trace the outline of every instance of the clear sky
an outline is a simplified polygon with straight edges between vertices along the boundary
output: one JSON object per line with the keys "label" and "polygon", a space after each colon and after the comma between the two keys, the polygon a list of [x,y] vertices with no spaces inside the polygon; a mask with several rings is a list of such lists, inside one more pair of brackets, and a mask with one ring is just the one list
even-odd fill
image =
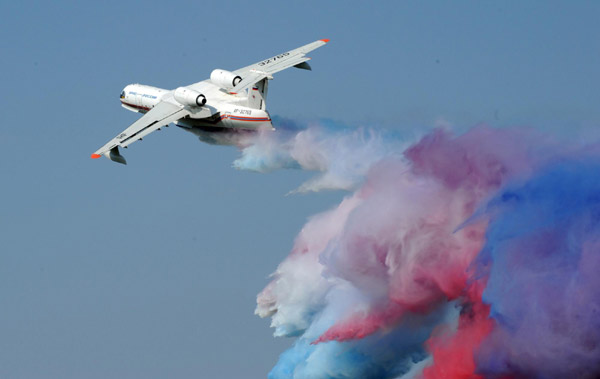
{"label": "clear sky", "polygon": [[443,119],[461,129],[483,122],[496,126],[525,125],[567,133],[583,127],[600,126],[600,3],[591,1],[475,1],[289,2],[205,1],[7,2],[0,3],[0,70],[2,123],[0,129],[0,195],[0,378],[217,378],[264,377],[290,341],[273,339],[267,321],[254,316],[255,296],[268,283],[268,276],[286,255],[306,218],[337,203],[345,192],[284,196],[313,174],[299,171],[283,171],[262,175],[233,170],[231,164],[240,154],[235,148],[204,145],[192,135],[174,127],[155,133],[126,151],[129,166],[89,158],[90,154],[139,117],[119,107],[118,94],[129,82],[172,88],[206,79],[214,68],[235,69],[324,37],[332,42],[311,53],[313,71],[287,70],[270,82],[268,107],[271,114],[294,119],[332,119],[352,126],[363,125],[408,131],[428,130]]}

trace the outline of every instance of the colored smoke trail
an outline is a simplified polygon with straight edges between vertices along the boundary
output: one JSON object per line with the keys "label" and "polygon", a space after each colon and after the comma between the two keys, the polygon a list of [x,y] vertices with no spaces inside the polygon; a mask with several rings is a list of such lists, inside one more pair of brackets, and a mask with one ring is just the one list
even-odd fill
{"label": "colored smoke trail", "polygon": [[295,168],[312,171],[318,171],[323,173],[301,185],[295,192],[314,192],[327,189],[336,189],[351,190],[359,183],[373,164],[388,155],[401,150],[399,140],[387,137],[373,129],[351,129],[329,122],[314,123],[306,126],[300,126],[288,120],[281,120],[275,133],[269,131],[261,133],[257,136],[249,136],[240,143],[245,146],[242,151],[242,156],[233,163],[234,168],[262,172],[268,172],[283,168]]}
{"label": "colored smoke trail", "polygon": [[325,172],[300,188],[304,191],[361,186],[333,209],[312,217],[297,237],[290,255],[277,268],[272,280],[258,296],[256,314],[271,318],[276,336],[297,336],[294,346],[282,354],[269,377],[282,378],[512,377],[594,377],[600,366],[600,280],[595,274],[600,268],[600,153],[594,145],[558,144],[552,138],[530,130],[507,129],[495,130],[481,125],[458,137],[438,129],[408,148],[368,131],[342,132],[343,138],[327,129],[318,128],[292,133],[287,139],[262,141],[245,149],[242,158],[235,163],[238,168],[260,167],[262,171],[286,167],[298,167]]}

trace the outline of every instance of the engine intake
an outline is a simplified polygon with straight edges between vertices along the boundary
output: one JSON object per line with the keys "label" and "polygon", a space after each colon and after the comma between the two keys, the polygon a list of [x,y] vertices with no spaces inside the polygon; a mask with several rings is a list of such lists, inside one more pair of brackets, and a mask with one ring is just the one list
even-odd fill
{"label": "engine intake", "polygon": [[228,71],[220,69],[216,69],[211,72],[210,79],[213,83],[221,87],[226,89],[230,89],[236,86],[242,79],[240,76]]}
{"label": "engine intake", "polygon": [[180,87],[175,90],[174,95],[175,100],[184,105],[193,106],[202,106],[206,104],[206,97],[202,94],[196,91],[184,87]]}

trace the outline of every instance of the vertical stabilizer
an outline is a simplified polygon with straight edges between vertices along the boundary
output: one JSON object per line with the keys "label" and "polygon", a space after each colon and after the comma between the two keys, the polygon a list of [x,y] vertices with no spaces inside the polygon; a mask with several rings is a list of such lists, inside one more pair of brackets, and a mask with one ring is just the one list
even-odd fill
{"label": "vertical stabilizer", "polygon": [[248,107],[250,108],[264,110],[266,109],[266,100],[268,89],[268,79],[266,78],[254,84],[255,85],[248,89]]}

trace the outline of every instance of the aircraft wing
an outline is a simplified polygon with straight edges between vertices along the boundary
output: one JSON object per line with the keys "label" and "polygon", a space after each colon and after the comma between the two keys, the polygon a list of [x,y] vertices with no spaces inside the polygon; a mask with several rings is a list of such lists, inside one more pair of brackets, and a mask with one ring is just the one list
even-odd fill
{"label": "aircraft wing", "polygon": [[138,120],[131,125],[121,133],[91,155],[92,158],[98,158],[103,155],[114,161],[121,163],[126,164],[125,159],[119,154],[118,147],[126,147],[136,141],[141,139],[152,132],[191,113],[187,108],[173,102],[163,100],[154,107]]}
{"label": "aircraft wing", "polygon": [[272,74],[294,66],[305,69],[311,69],[305,62],[312,58],[306,57],[307,53],[324,45],[330,41],[327,39],[321,39],[298,48],[275,56],[264,60],[243,68],[234,71],[234,73],[242,77],[242,81],[229,91],[238,93],[248,88],[259,81],[265,78],[272,79]]}

